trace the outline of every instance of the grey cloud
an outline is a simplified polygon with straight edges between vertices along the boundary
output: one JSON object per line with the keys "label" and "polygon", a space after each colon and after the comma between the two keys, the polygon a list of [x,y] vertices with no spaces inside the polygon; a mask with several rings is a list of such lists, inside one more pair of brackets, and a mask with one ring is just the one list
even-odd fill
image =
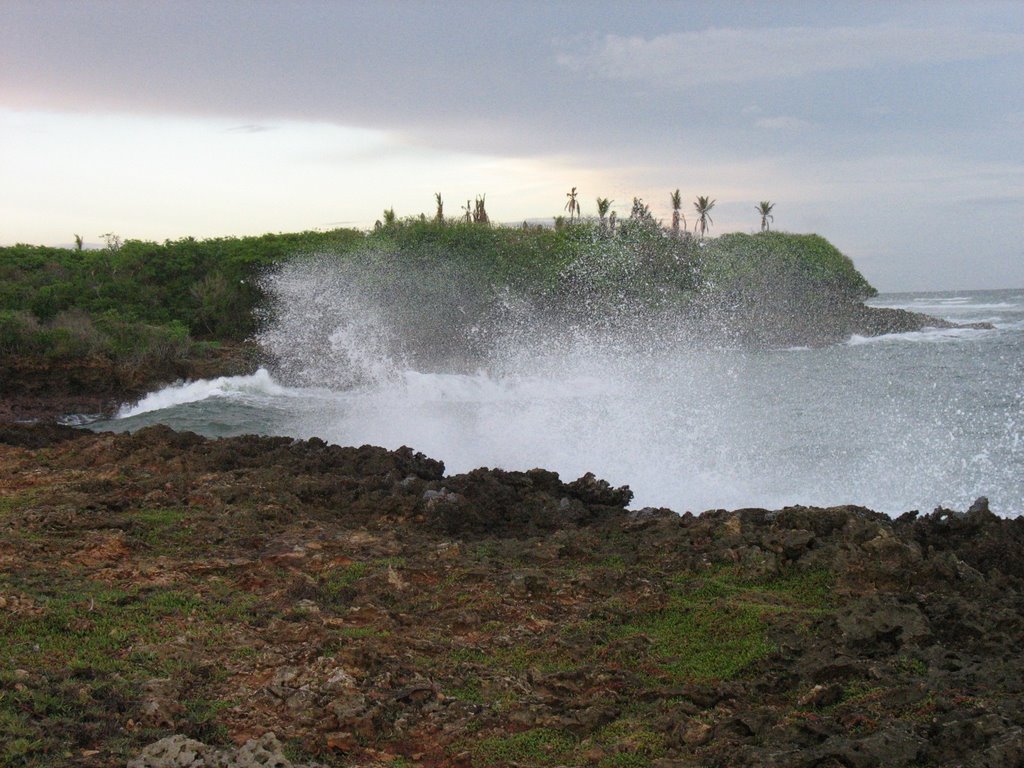
{"label": "grey cloud", "polygon": [[[675,187],[719,197],[724,218],[729,200],[779,198],[780,226],[817,228],[843,246],[925,259],[933,251],[974,247],[959,241],[965,197],[977,198],[991,230],[1015,234],[1010,206],[981,200],[1016,194],[1020,177],[986,174],[1022,166],[1020,93],[1024,87],[1024,5],[1008,3],[917,2],[859,3],[784,2],[706,3],[537,2],[336,1],[138,0],[0,0],[0,108],[222,118],[241,144],[261,129],[304,121],[380,130],[408,145],[507,158],[557,158],[558,164],[603,174],[609,188],[599,191],[624,202],[633,194],[664,195]],[[294,162],[343,159],[358,149],[295,147]],[[367,156],[395,166],[403,161],[391,141],[391,149],[369,147]],[[875,209],[880,193],[900,217],[880,223]],[[993,271],[1007,250],[990,246]],[[955,206],[939,215],[937,206],[956,197]],[[742,203],[742,227],[752,204]]]}
{"label": "grey cloud", "polygon": [[813,125],[805,120],[792,116],[776,116],[772,117],[759,118],[755,121],[755,125],[760,128],[782,131],[804,129],[809,128]]}
{"label": "grey cloud", "polygon": [[721,28],[664,34],[652,37],[608,35],[589,50],[562,52],[556,60],[570,71],[595,73],[604,78],[623,81],[654,81],[664,88],[680,89],[715,82],[738,83],[794,77],[896,64],[901,65],[971,60],[1024,51],[1024,33],[971,31],[951,27],[909,28],[892,25],[877,25],[865,27],[848,26],[827,28],[793,27],[747,29]]}

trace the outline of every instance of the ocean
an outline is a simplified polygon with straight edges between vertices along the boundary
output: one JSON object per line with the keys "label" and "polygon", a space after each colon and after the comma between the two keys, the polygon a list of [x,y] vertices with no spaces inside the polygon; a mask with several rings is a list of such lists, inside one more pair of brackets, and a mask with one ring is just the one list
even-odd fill
{"label": "ocean", "polygon": [[[913,510],[929,512],[938,506],[961,510],[984,494],[997,514],[1014,518],[1024,511],[1024,290],[883,294],[869,304],[905,308],[961,323],[987,321],[995,330],[927,330],[869,338],[856,337],[830,347],[748,351],[659,343],[635,345],[577,336],[567,344],[508,343],[495,358],[473,370],[414,370],[389,357],[372,331],[327,334],[332,343],[362,348],[375,373],[353,384],[323,373],[325,357],[297,343],[290,352],[309,357],[306,375],[287,381],[262,368],[254,375],[175,384],[124,406],[115,419],[91,423],[92,429],[123,431],[157,423],[214,437],[250,433],[322,438],[341,445],[409,446],[443,462],[450,474],[485,466],[516,470],[545,467],[570,480],[588,472],[635,491],[633,507],[667,507],[679,512],[724,508],[856,504],[894,515]],[[288,334],[266,337],[288,351]]]}

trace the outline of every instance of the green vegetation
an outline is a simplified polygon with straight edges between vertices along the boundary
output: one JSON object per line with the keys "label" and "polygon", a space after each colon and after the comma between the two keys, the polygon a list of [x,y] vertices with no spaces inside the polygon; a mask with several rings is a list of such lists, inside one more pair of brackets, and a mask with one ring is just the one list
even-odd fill
{"label": "green vegetation", "polygon": [[360,579],[367,575],[369,568],[365,563],[354,562],[349,565],[330,570],[320,579],[319,594],[328,605],[345,604],[351,597],[353,585]]}
{"label": "green vegetation", "polygon": [[576,749],[576,741],[569,733],[549,728],[538,728],[502,736],[495,736],[482,739],[473,746],[474,764],[483,766],[507,764],[511,763],[541,767],[567,764]]}
{"label": "green vegetation", "polygon": [[812,616],[827,608],[830,596],[831,574],[819,571],[765,580],[750,579],[731,569],[723,569],[710,574],[679,579],[666,607],[657,613],[638,617],[618,629],[619,638],[644,635],[652,642],[651,655],[660,669],[678,682],[733,679],[754,662],[768,655],[774,648],[768,634],[768,617],[784,613]]}
{"label": "green vegetation", "polygon": [[440,194],[435,195],[436,215],[401,219],[389,208],[374,231],[339,230],[200,240],[191,238],[157,243],[108,236],[108,247],[100,250],[65,249],[25,245],[0,248],[0,359],[25,357],[53,362],[104,359],[135,370],[166,370],[177,360],[214,353],[217,344],[251,340],[269,311],[262,275],[293,258],[317,254],[357,262],[375,258],[389,269],[377,271],[379,280],[394,282],[389,291],[401,297],[404,273],[416,290],[452,293],[453,277],[460,283],[458,309],[463,311],[465,295],[477,297],[477,315],[494,314],[495,299],[509,292],[559,316],[585,304],[590,315],[584,321],[663,310],[686,310],[710,296],[746,297],[759,302],[780,288],[790,297],[797,290],[832,301],[835,295],[860,299],[874,292],[845,256],[820,237],[767,232],[772,204],[760,208],[763,232],[755,236],[732,234],[704,241],[715,201],[703,196],[695,202],[697,239],[687,236],[679,191],[672,193],[672,226],[664,230],[643,201],[635,197],[631,217],[618,223],[607,215],[612,201],[598,198],[598,219],[582,219],[575,188],[567,194],[567,215],[555,228],[490,226],[482,195],[467,201],[462,220],[445,219]]}
{"label": "green vegetation", "polygon": [[94,319],[106,316],[126,322],[166,326],[176,321],[195,337],[203,339],[243,339],[254,330],[250,310],[259,297],[259,287],[249,281],[262,269],[296,253],[343,247],[363,237],[351,229],[321,233],[305,233],[242,238],[219,238],[201,241],[190,238],[162,243],[128,240],[106,249],[83,251],[23,245],[0,248],[0,310],[30,312],[39,323],[49,324],[62,314],[76,309]]}
{"label": "green vegetation", "polygon": [[153,509],[151,510],[141,510],[133,516],[133,535],[145,545],[153,554],[170,553],[177,551],[188,542],[191,532],[186,523],[186,512],[179,509]]}
{"label": "green vegetation", "polygon": [[564,765],[596,765],[600,768],[645,768],[666,753],[665,736],[651,728],[647,718],[650,714],[645,711],[634,716],[625,716],[605,726],[590,737],[580,741],[570,733],[552,728],[537,728],[508,734],[488,736],[474,743],[470,749],[474,765],[488,766],[511,765],[549,766]]}
{"label": "green vegetation", "polygon": [[756,235],[737,233],[723,235],[709,242],[701,257],[700,274],[707,289],[737,298],[773,296],[777,301],[787,301],[797,296],[803,303],[828,305],[840,300],[859,301],[877,293],[856,269],[851,260],[825,239],[817,235],[799,235],[766,231]]}
{"label": "green vegetation", "polygon": [[[0,730],[6,743],[0,752],[0,766],[64,764],[74,751],[86,748],[95,740],[117,739],[125,713],[139,697],[139,686],[146,681],[173,676],[178,680],[193,681],[196,687],[182,703],[181,720],[186,729],[197,737],[215,742],[224,740],[222,729],[215,722],[216,713],[231,703],[203,697],[201,681],[214,681],[218,670],[205,668],[186,658],[161,657],[143,649],[178,637],[195,635],[198,626],[211,626],[227,618],[238,618],[247,607],[236,602],[230,606],[203,600],[185,591],[110,588],[92,581],[54,585],[43,579],[36,582],[27,574],[17,577],[9,576],[0,586],[0,590],[32,598],[34,610],[22,616],[0,611],[0,643],[5,649],[5,670],[0,673]],[[217,638],[205,636],[194,639],[210,643]]]}

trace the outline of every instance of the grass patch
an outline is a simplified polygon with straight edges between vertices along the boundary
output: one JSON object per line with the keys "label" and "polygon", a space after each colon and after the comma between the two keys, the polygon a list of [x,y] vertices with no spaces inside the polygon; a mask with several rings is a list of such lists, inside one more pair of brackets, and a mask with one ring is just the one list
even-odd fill
{"label": "grass patch", "polygon": [[195,596],[179,591],[144,592],[109,588],[85,581],[75,591],[67,590],[51,596],[41,595],[35,598],[43,610],[40,614],[17,617],[0,615],[0,639],[12,661],[30,664],[42,657],[58,668],[79,663],[110,671],[118,667],[118,653],[133,643],[153,642],[174,631],[177,623],[194,613],[207,611],[208,607]]}
{"label": "grass patch", "polygon": [[483,704],[485,700],[480,680],[469,680],[461,686],[453,687],[445,691],[446,696],[453,699],[467,703],[476,704]]}
{"label": "grass patch", "polygon": [[17,512],[30,504],[35,494],[30,491],[24,492],[0,496],[0,519]]}
{"label": "grass patch", "polygon": [[338,633],[339,637],[354,640],[372,638],[383,638],[389,636],[391,632],[370,626],[350,626],[339,628]]}
{"label": "grass patch", "polygon": [[474,759],[472,764],[480,766],[493,766],[511,764],[520,764],[541,767],[569,764],[578,744],[571,734],[558,730],[546,728],[539,728],[512,734],[485,738],[478,741],[470,750]]}
{"label": "grass patch", "polygon": [[[642,635],[651,641],[647,662],[652,662],[675,681],[727,680],[737,677],[747,666],[773,652],[774,646],[768,635],[770,621],[777,617],[814,615],[827,609],[830,599],[831,575],[827,572],[819,571],[764,580],[751,580],[730,567],[700,577],[679,578],[666,607],[661,611],[639,617],[621,626],[615,634],[620,640]],[[624,663],[636,665],[646,660],[625,658]]]}
{"label": "grass patch", "polygon": [[664,735],[659,735],[643,723],[642,718],[630,717],[621,719],[607,725],[591,737],[581,742],[570,733],[552,728],[536,728],[515,733],[484,737],[470,747],[474,765],[485,766],[508,765],[549,766],[594,764],[586,752],[598,748],[604,755],[598,764],[602,768],[643,768],[667,753]]}
{"label": "grass patch", "polygon": [[180,509],[169,508],[165,509],[146,509],[136,512],[132,518],[133,522],[132,535],[156,554],[164,554],[180,551],[182,545],[188,543],[192,536],[190,528],[185,524],[186,512]]}
{"label": "grass patch", "polygon": [[593,567],[598,568],[604,568],[618,574],[624,573],[627,568],[627,564],[625,559],[622,555],[616,554],[612,554],[595,563]]}
{"label": "grass patch", "polygon": [[369,568],[366,563],[354,562],[335,569],[320,577],[319,585],[320,593],[326,601],[333,603],[343,603],[350,599],[350,592],[355,583],[368,574]]}
{"label": "grass patch", "polygon": [[599,762],[599,768],[644,768],[650,765],[652,761],[665,755],[666,751],[665,735],[656,732],[649,727],[641,716],[621,717],[604,727],[594,736],[593,741],[609,754]]}
{"label": "grass patch", "polygon": [[223,678],[189,654],[162,656],[158,646],[180,636],[207,642],[224,631],[224,625],[240,606],[226,606],[185,590],[118,589],[87,580],[61,584],[24,574],[8,577],[7,583],[32,598],[36,611],[26,614],[0,613],[0,640],[5,670],[0,677],[0,766],[60,766],[73,764],[77,752],[103,742],[118,754],[110,756],[121,762],[141,747],[137,740],[153,736],[144,729],[125,739],[125,722],[136,716],[141,682],[165,676],[190,681],[190,697],[182,701],[184,711],[176,727],[191,736],[216,743],[227,736],[216,720],[219,712],[229,705],[203,692]]}

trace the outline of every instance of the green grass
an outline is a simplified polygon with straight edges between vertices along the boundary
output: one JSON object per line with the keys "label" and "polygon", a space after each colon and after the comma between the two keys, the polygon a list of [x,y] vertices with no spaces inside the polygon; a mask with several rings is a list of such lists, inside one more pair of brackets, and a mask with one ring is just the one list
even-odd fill
{"label": "green grass", "polygon": [[[193,680],[179,726],[194,737],[216,742],[226,737],[215,716],[229,704],[203,694],[204,686],[215,685],[224,673],[202,666],[187,653],[164,656],[154,649],[179,637],[201,643],[216,642],[226,622],[238,618],[246,611],[245,601],[230,604],[206,599],[185,589],[117,589],[90,580],[74,581],[71,573],[67,582],[57,582],[40,574],[8,574],[3,587],[31,597],[38,611],[26,614],[0,613],[0,639],[5,669],[0,678],[0,767],[65,765],[65,751],[85,748],[100,742],[115,744],[136,704],[140,683],[155,678],[173,677],[179,680]],[[138,749],[138,743],[120,739],[125,754]]]}
{"label": "green grass", "polygon": [[38,615],[12,617],[0,615],[0,634],[8,654],[15,661],[31,661],[39,653],[59,668],[76,662],[105,669],[117,667],[117,652],[131,642],[152,642],[168,631],[168,620],[182,618],[204,607],[195,597],[176,591],[147,593],[114,589],[86,581],[74,590],[63,591],[53,596],[35,596],[43,611]]}
{"label": "green grass", "polygon": [[154,554],[169,554],[175,552],[180,552],[182,545],[187,545],[193,535],[186,523],[187,514],[184,510],[172,508],[141,510],[133,515],[133,536],[144,544]]}
{"label": "green grass", "polygon": [[349,627],[343,627],[337,631],[340,637],[354,640],[372,638],[374,639],[387,637],[390,633],[388,631],[368,626],[353,626]]}
{"label": "green grass", "polygon": [[643,713],[638,711],[636,714],[622,717],[604,727],[593,737],[593,741],[609,754],[599,762],[600,768],[644,768],[650,765],[653,760],[664,756],[667,747],[664,734],[657,732],[650,728]]}
{"label": "green grass", "polygon": [[6,517],[18,512],[31,505],[36,496],[35,492],[31,490],[27,490],[2,496],[0,496],[0,520]]}
{"label": "green grass", "polygon": [[470,680],[461,686],[453,687],[446,690],[445,695],[453,699],[468,703],[481,704],[485,702],[485,698],[483,694],[482,686],[479,680]]}
{"label": "green grass", "polygon": [[541,768],[568,764],[576,750],[577,742],[571,734],[550,728],[539,728],[507,735],[486,737],[475,743],[470,750],[473,757],[473,764],[480,766],[499,766],[513,763]]}
{"label": "green grass", "polygon": [[369,574],[370,568],[369,564],[358,562],[353,563],[333,569],[320,577],[318,586],[321,594],[327,603],[345,603],[349,598],[349,593],[356,582]]}
{"label": "green grass", "polygon": [[623,717],[608,725],[582,742],[570,733],[552,728],[536,728],[515,733],[485,737],[469,746],[474,765],[485,766],[519,765],[538,766],[583,765],[586,761],[585,752],[597,748],[604,753],[598,764],[600,768],[646,768],[655,760],[665,755],[667,749],[664,736],[657,733],[644,722],[644,713],[639,713],[635,716]]}
{"label": "green grass", "polygon": [[765,580],[751,580],[732,569],[722,569],[699,577],[679,578],[665,608],[657,612],[637,617],[618,628],[615,635],[620,639],[643,635],[652,642],[646,659],[622,659],[627,663],[651,662],[675,681],[729,680],[736,677],[754,662],[770,654],[775,649],[769,635],[769,621],[782,616],[798,618],[815,615],[826,609],[829,601],[831,578],[827,572],[815,572]]}

